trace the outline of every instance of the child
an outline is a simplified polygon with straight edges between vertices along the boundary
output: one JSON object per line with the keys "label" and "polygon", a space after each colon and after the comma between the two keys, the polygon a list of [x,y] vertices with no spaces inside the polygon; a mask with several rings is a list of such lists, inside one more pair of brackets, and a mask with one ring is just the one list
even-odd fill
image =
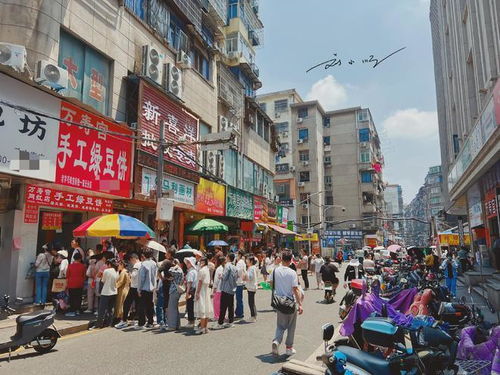
{"label": "child", "polygon": [[82,294],[86,276],[86,268],[84,264],[82,264],[82,255],[78,252],[73,255],[73,261],[70,265],[69,263],[66,274],[68,291],[69,295],[69,302],[70,306],[69,311],[64,315],[68,317],[73,317],[77,315],[81,312]]}

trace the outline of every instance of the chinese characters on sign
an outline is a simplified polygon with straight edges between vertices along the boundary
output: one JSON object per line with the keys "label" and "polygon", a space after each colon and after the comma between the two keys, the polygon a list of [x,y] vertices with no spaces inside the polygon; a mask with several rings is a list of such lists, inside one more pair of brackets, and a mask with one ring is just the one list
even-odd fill
{"label": "chinese characters on sign", "polygon": [[56,183],[68,186],[106,193],[128,198],[130,193],[132,162],[132,151],[133,139],[104,132],[109,131],[120,133],[126,136],[132,135],[132,131],[125,129],[117,124],[103,119],[68,103],[62,102],[60,117],[64,120],[81,124],[98,129],[96,130],[61,122],[60,126],[57,156]]}
{"label": "chinese characters on sign", "polygon": [[26,203],[49,207],[55,207],[76,210],[103,213],[112,213],[113,201],[109,199],[89,196],[80,194],[61,191],[34,185],[27,185],[26,192]]}
{"label": "chinese characters on sign", "polygon": [[[169,196],[176,201],[194,206],[194,184],[187,182],[181,180],[164,174],[163,177],[163,192],[173,191],[173,196]],[[149,196],[151,190],[156,190],[156,173],[142,168],[142,174],[141,195]]]}
{"label": "chinese characters on sign", "polygon": [[254,216],[254,206],[252,194],[228,186],[227,190],[226,209],[226,216],[233,217],[244,219],[253,220]]}
{"label": "chinese characters on sign", "polygon": [[224,216],[225,212],[225,186],[210,181],[203,178],[201,178],[197,187],[196,202],[196,211],[203,213],[207,213],[215,215]]}
{"label": "chinese characters on sign", "polygon": [[254,197],[254,221],[257,222],[267,222],[268,217],[267,210],[268,212],[267,200],[264,200],[266,199],[255,196]]}
{"label": "chinese characters on sign", "polygon": [[61,230],[62,228],[62,221],[63,213],[61,212],[43,212],[42,215],[42,225],[41,229],[44,230]]}
{"label": "chinese characters on sign", "polygon": [[25,203],[24,208],[24,223],[30,224],[34,224],[38,223],[38,205],[29,203]]}
{"label": "chinese characters on sign", "polygon": [[358,230],[332,230],[328,231],[328,230],[324,232],[324,236],[327,237],[333,237],[338,239],[342,238],[351,239],[362,239],[363,237],[363,232]]}
{"label": "chinese characters on sign", "polygon": [[497,216],[497,205],[496,198],[495,189],[493,189],[485,193],[484,207],[485,205],[485,214],[487,219],[493,218]]}
{"label": "chinese characters on sign", "polygon": [[[142,101],[139,110],[139,125],[143,141],[140,143],[139,148],[150,153],[156,154],[158,149],[158,141],[160,137],[159,130],[161,121],[163,122],[165,131],[165,141],[173,143],[179,142],[183,140],[188,143],[198,141],[198,120],[158,91],[141,81]],[[164,153],[165,159],[192,170],[198,170],[198,145],[183,145],[179,146],[167,147]]]}

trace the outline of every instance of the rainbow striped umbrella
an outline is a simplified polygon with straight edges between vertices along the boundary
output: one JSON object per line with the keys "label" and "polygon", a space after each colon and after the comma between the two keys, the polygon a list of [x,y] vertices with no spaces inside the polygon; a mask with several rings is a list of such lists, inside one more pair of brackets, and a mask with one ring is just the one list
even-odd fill
{"label": "rainbow striped umbrella", "polygon": [[93,218],[82,224],[73,231],[73,235],[76,237],[106,237],[129,238],[144,237],[151,238],[155,236],[154,231],[139,220],[130,216],[119,214],[109,214]]}

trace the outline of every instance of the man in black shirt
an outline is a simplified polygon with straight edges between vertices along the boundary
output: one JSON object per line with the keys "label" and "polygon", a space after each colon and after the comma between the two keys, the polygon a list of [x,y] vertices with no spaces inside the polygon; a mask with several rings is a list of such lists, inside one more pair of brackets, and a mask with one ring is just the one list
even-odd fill
{"label": "man in black shirt", "polygon": [[321,267],[320,272],[322,279],[325,284],[325,299],[326,303],[331,303],[335,302],[333,299],[336,293],[336,289],[338,285],[339,281],[335,273],[339,271],[336,265],[331,261],[330,257],[326,256],[325,258],[325,264]]}

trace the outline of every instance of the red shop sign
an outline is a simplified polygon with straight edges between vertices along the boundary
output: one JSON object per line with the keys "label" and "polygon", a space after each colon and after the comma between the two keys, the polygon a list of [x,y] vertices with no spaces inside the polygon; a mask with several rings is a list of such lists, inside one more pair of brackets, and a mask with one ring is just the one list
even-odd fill
{"label": "red shop sign", "polygon": [[90,126],[103,130],[107,130],[125,135],[124,137],[115,134],[111,134],[60,122],[56,171],[56,183],[64,185],[99,192],[106,193],[126,198],[130,197],[133,150],[133,139],[127,137],[134,133],[130,130],[124,128],[116,123],[106,120],[69,103],[61,102],[61,112],[60,117],[65,120]]}
{"label": "red shop sign", "polygon": [[26,203],[49,207],[55,207],[76,210],[103,213],[111,213],[112,211],[113,201],[109,199],[94,197],[86,195],[60,191],[49,188],[32,185],[28,185],[26,193]]}
{"label": "red shop sign", "polygon": [[42,215],[42,230],[58,230],[62,229],[62,219],[63,215],[62,212],[43,212]]}
{"label": "red shop sign", "polygon": [[24,208],[24,223],[30,224],[34,224],[38,223],[38,209],[39,209],[38,205],[29,203],[25,203]]}
{"label": "red shop sign", "polygon": [[254,196],[254,221],[265,221],[263,220],[264,210],[264,203],[263,199],[256,196]]}
{"label": "red shop sign", "polygon": [[485,214],[488,219],[492,218],[497,216],[497,207],[495,189],[493,189],[485,193],[484,207],[485,205]]}
{"label": "red shop sign", "polygon": [[[141,136],[143,140],[138,146],[138,148],[152,154],[157,155],[158,143],[160,132],[160,123],[164,122],[165,138],[167,142],[180,142],[182,138],[187,142],[193,142],[198,140],[198,120],[180,106],[169,99],[163,94],[141,81],[140,90],[140,97],[138,122]],[[182,166],[191,170],[198,170],[198,145],[186,145],[167,148],[164,153],[164,158],[167,160]]]}

